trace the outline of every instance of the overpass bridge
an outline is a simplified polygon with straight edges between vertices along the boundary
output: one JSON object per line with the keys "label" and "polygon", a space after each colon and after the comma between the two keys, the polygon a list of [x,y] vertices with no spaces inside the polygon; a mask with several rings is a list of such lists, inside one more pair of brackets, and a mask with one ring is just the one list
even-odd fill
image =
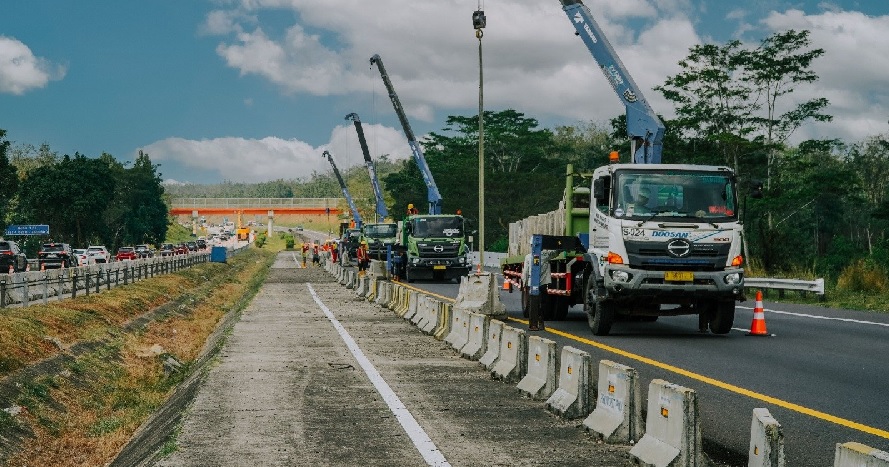
{"label": "overpass bridge", "polygon": [[341,198],[172,198],[170,214],[187,216],[218,215],[231,215],[239,213],[247,215],[258,215],[267,216],[271,212],[275,215],[297,214],[310,215],[338,215],[344,211],[338,206],[345,201]]}

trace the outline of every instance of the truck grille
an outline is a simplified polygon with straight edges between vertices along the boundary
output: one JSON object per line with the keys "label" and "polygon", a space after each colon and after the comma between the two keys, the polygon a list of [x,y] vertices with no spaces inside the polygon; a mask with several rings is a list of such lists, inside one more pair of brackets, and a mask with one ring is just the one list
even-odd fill
{"label": "truck grille", "polygon": [[627,249],[629,266],[655,270],[673,270],[710,271],[724,269],[727,260],[731,245],[727,243],[713,244],[705,244],[691,243],[691,252],[686,256],[680,258],[669,254],[667,246],[668,242],[657,243],[651,242],[633,242],[629,241],[625,243]]}
{"label": "truck grille", "polygon": [[419,256],[423,258],[452,258],[457,256],[459,248],[459,244],[445,243],[425,243],[422,245],[418,245]]}

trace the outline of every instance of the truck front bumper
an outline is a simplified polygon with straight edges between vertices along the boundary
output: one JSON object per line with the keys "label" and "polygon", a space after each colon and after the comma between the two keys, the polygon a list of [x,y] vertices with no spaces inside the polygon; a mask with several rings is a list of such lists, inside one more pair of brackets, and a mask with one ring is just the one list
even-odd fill
{"label": "truck front bumper", "polygon": [[720,271],[684,271],[679,274],[671,274],[667,272],[635,269],[623,266],[606,266],[605,271],[604,284],[609,294],[615,297],[649,297],[659,299],[666,303],[671,299],[708,298],[743,300],[744,276],[742,268],[731,268]]}

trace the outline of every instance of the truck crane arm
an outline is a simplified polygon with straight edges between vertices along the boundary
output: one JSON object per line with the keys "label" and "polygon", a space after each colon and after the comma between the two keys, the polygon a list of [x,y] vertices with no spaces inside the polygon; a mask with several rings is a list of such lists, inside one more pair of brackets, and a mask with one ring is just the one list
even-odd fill
{"label": "truck crane arm", "polygon": [[347,115],[344,119],[352,120],[356,129],[358,136],[360,145],[364,156],[365,164],[368,170],[372,184],[376,201],[376,206],[377,222],[382,222],[388,215],[388,214],[373,162],[371,158],[359,116],[354,112]]}
{"label": "truck crane arm", "polygon": [[626,111],[628,135],[631,139],[631,148],[634,163],[656,164],[661,163],[662,145],[665,128],[661,121],[651,108],[614,49],[592,16],[590,11],[581,0],[560,0],[564,11],[601,69],[614,90],[625,106]]}
{"label": "truck crane arm", "polygon": [[331,154],[327,150],[323,151],[323,156],[327,158],[333,169],[335,175],[340,185],[351,211],[357,227],[360,228],[362,224],[362,219],[357,208],[337,167]]}
{"label": "truck crane arm", "polygon": [[370,59],[370,65],[377,65],[397,115],[402,126],[415,160],[419,168],[427,188],[427,195],[429,206],[429,214],[440,214],[442,198],[425,158],[419,143],[416,139],[412,130],[382,61],[379,55],[375,54]]}

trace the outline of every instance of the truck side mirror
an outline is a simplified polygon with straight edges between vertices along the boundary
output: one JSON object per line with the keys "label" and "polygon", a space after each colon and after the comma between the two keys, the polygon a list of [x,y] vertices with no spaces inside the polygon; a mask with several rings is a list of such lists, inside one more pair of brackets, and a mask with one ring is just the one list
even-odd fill
{"label": "truck side mirror", "polygon": [[606,197],[605,192],[605,184],[603,179],[600,178],[593,181],[593,198],[597,200],[602,200]]}

